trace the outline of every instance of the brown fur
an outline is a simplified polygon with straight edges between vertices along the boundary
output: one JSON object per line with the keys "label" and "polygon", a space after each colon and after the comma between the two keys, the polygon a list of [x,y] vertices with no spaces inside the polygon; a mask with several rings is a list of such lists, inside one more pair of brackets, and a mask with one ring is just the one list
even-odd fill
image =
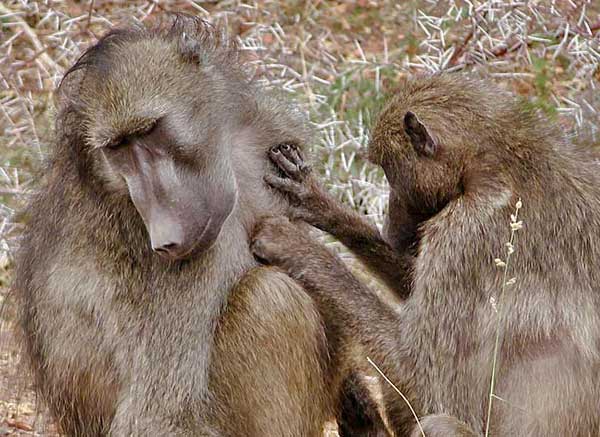
{"label": "brown fur", "polygon": [[[389,252],[393,247],[400,277],[396,286],[403,301],[396,313],[363,287],[333,255],[282,219],[270,219],[259,227],[254,249],[260,257],[284,268],[313,294],[327,322],[340,326],[343,338],[361,339],[366,352],[400,388],[421,416],[431,415],[424,421],[428,428],[449,435],[483,435],[486,423],[494,342],[498,325],[502,330],[495,394],[504,400],[494,400],[489,435],[547,436],[552,435],[594,436],[600,432],[599,404],[600,392],[600,271],[595,264],[600,257],[600,186],[596,165],[566,144],[557,128],[538,114],[525,110],[520,102],[490,84],[454,75],[408,80],[386,106],[374,128],[370,148],[371,159],[383,167],[392,188],[384,238],[375,229],[325,195],[310,175],[287,174],[288,179],[269,179],[270,184],[287,193],[298,204],[293,213],[335,234],[392,285]],[[509,287],[494,311],[490,298],[498,300],[504,272],[494,264],[495,257],[504,257],[510,234],[510,216],[518,199],[522,199],[524,229],[517,233],[516,252],[511,259],[509,277],[516,276],[516,284]],[[414,430],[414,421],[403,400],[389,388],[386,395],[387,412],[398,436]],[[417,147],[404,122],[407,112],[415,113],[431,141]]]}
{"label": "brown fur", "polygon": [[[64,433],[74,436],[129,435],[202,436],[320,436],[324,421],[334,414],[338,395],[335,344],[328,342],[316,307],[296,282],[276,269],[258,265],[248,248],[248,235],[261,215],[284,212],[283,200],[265,188],[262,176],[271,167],[264,156],[269,147],[281,142],[303,145],[307,139],[303,118],[288,105],[272,97],[245,78],[236,48],[205,22],[182,16],[167,18],[155,28],[135,27],[111,32],[92,47],[66,75],[59,91],[56,135],[43,183],[23,215],[28,222],[18,257],[14,287],[20,300],[24,349],[35,376],[35,386]],[[147,227],[128,194],[132,188],[112,165],[123,161],[130,146],[117,146],[124,139],[146,147],[150,139],[164,140],[166,149],[153,151],[179,163],[194,183],[197,197],[215,203],[225,185],[236,188],[236,203],[212,246],[190,259],[165,260],[151,249]],[[150,129],[153,119],[163,119],[159,128]]]}

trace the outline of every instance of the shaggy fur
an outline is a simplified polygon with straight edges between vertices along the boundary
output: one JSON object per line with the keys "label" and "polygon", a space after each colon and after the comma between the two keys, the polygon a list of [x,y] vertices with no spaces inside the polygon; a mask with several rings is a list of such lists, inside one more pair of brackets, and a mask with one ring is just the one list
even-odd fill
{"label": "shaggy fur", "polygon": [[[339,260],[284,219],[272,219],[260,225],[254,248],[258,256],[285,269],[311,292],[326,320],[339,328],[345,338],[362,340],[366,355],[370,356],[410,400],[419,416],[432,415],[424,423],[427,435],[481,435],[485,431],[496,330],[502,331],[495,392],[490,429],[493,436],[596,436],[600,431],[598,404],[600,389],[600,271],[596,265],[600,255],[600,183],[596,166],[564,142],[558,128],[538,114],[527,110],[520,101],[490,84],[456,75],[415,79],[402,84],[381,114],[373,130],[370,158],[383,167],[391,186],[389,212],[383,238],[373,226],[329,197],[309,175],[268,180],[299,204],[293,214],[339,237],[398,291],[401,302],[397,313],[368,292],[348,271]],[[511,219],[518,198],[524,203],[519,215],[525,226],[517,235],[508,278],[515,276],[517,281],[500,297],[504,272],[495,265],[494,258],[505,258]],[[414,427],[414,419],[397,393],[388,388],[385,405],[395,431],[402,436]],[[415,114],[435,143],[434,154],[425,157],[415,146],[404,121],[408,111]],[[392,267],[396,262],[398,282],[394,285]]]}

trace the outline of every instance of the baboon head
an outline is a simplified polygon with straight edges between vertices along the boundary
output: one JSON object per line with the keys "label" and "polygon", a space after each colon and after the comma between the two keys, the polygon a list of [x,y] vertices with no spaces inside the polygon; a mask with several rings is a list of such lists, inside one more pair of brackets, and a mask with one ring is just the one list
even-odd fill
{"label": "baboon head", "polygon": [[256,104],[251,98],[250,85],[239,64],[236,47],[219,32],[203,21],[186,16],[175,16],[165,20],[152,30],[144,27],[112,31],[86,52],[62,80],[63,98],[82,120],[84,145],[78,153],[90,162],[87,169],[100,189],[113,195],[129,197],[143,220],[154,251],[170,259],[187,258],[210,247],[236,204],[238,189],[232,161],[232,148],[247,140]]}
{"label": "baboon head", "polygon": [[394,195],[406,197],[405,201],[425,213],[434,213],[444,206],[452,197],[459,194],[465,156],[467,150],[461,129],[466,120],[456,120],[461,116],[456,114],[452,95],[448,95],[451,90],[442,83],[443,79],[439,77],[426,81],[404,81],[379,116],[374,127],[369,148],[369,159],[383,168]]}
{"label": "baboon head", "polygon": [[479,80],[458,75],[447,74],[404,81],[381,113],[374,127],[369,148],[369,159],[383,168],[391,187],[390,200],[390,213],[397,203],[421,220],[425,220],[441,211],[448,203],[459,196],[480,191],[483,185],[510,183],[500,179],[511,165],[511,159],[518,160],[519,156],[530,151],[524,147],[533,142],[531,137],[536,135],[536,115],[520,109],[520,103],[503,91]]}

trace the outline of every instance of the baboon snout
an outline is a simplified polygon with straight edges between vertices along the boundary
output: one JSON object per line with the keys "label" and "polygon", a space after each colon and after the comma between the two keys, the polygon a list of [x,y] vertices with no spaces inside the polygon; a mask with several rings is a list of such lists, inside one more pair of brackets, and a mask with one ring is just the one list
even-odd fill
{"label": "baboon snout", "polygon": [[164,218],[157,218],[152,220],[149,229],[152,250],[162,256],[174,259],[183,258],[189,252],[193,251],[193,245],[186,236],[186,232],[182,223],[172,219]]}
{"label": "baboon snout", "polygon": [[153,250],[158,253],[164,254],[168,256],[171,256],[176,257],[176,253],[180,247],[181,246],[179,243],[171,242],[166,242],[168,243],[153,245]]}
{"label": "baboon snout", "polygon": [[132,140],[122,154],[108,152],[107,156],[113,167],[120,170],[127,184],[131,199],[142,219],[150,238],[150,244],[153,251],[167,259],[181,260],[191,258],[211,248],[217,239],[223,225],[235,206],[237,197],[237,188],[234,176],[227,160],[227,156],[221,157],[206,168],[200,161],[196,162],[191,157],[183,164],[164,151],[164,143],[171,143],[162,137],[154,138],[162,132],[158,127],[140,140]]}
{"label": "baboon snout", "polygon": [[154,208],[155,210],[147,215],[151,218],[145,222],[149,234],[152,250],[163,257],[169,259],[178,260],[190,258],[212,247],[219,235],[222,227],[231,210],[231,205],[218,205],[227,207],[224,211],[220,208],[211,208],[205,209],[198,206],[204,202],[198,200],[196,205],[187,202],[187,207],[174,208],[165,211],[160,208]]}
{"label": "baboon snout", "polygon": [[164,221],[159,221],[151,227],[150,233],[152,249],[159,254],[171,258],[179,258],[185,249],[185,236],[181,225],[174,223],[168,223]]}
{"label": "baboon snout", "polygon": [[183,259],[191,257],[198,251],[208,249],[214,242],[219,232],[213,232],[213,219],[209,216],[201,217],[199,220],[187,219],[180,217],[161,216],[157,218],[153,218],[149,224],[148,229],[150,236],[150,242],[153,251],[162,256],[169,259]]}

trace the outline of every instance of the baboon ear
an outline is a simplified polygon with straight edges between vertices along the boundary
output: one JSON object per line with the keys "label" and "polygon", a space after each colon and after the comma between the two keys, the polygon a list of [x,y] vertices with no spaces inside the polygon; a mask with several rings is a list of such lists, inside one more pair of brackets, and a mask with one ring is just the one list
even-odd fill
{"label": "baboon ear", "polygon": [[411,143],[416,151],[421,155],[430,157],[434,155],[438,149],[438,145],[431,136],[424,124],[422,124],[413,112],[408,111],[404,117],[404,127],[405,131],[409,137]]}

